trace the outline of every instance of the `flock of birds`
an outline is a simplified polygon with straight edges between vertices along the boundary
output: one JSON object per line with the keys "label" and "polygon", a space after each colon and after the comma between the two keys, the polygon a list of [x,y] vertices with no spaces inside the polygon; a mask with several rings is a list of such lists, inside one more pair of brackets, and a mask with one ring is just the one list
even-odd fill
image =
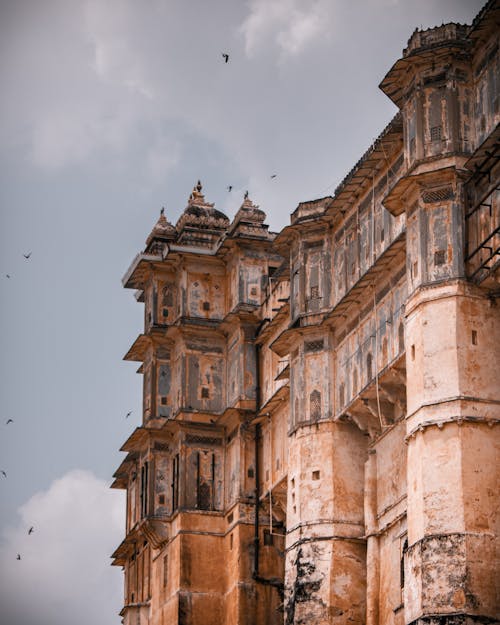
{"label": "flock of birds", "polygon": [[[23,257],[27,260],[29,260],[31,256],[32,252],[31,251],[23,255]],[[11,277],[11,275],[10,274],[6,274],[6,278],[10,279]]]}
{"label": "flock of birds", "polygon": [[[229,185],[226,187],[228,192],[231,192],[233,189],[233,185]],[[270,177],[270,179],[275,179],[277,176],[277,174],[272,174]],[[248,195],[248,191],[245,191],[244,197],[247,199],[249,194]]]}
{"label": "flock of birds", "polygon": [[[230,55],[227,53],[221,53],[225,63],[229,62]],[[28,261],[33,253],[30,251],[22,255]],[[34,530],[34,526],[31,526],[28,530],[28,535],[33,534]],[[6,420],[6,425],[14,423],[14,419],[10,418]],[[5,478],[7,478],[7,474],[5,470],[0,470],[0,474]],[[230,192],[233,190],[233,185],[227,185],[227,191]],[[125,416],[126,419],[131,415],[133,411],[129,411]],[[16,558],[19,562],[22,559],[20,554],[18,553]],[[269,179],[275,179],[277,176],[277,174],[272,174]],[[249,194],[246,190],[244,196],[246,200]],[[11,278],[11,274],[5,274],[6,278],[9,279]]]}
{"label": "flock of birds", "polygon": [[[222,55],[223,58],[225,63],[228,63],[230,56],[228,53],[223,52]],[[233,190],[233,185],[228,185],[227,187],[227,191],[230,192]],[[274,180],[277,176],[277,174],[273,174],[269,177]],[[249,198],[248,197],[248,191],[246,191],[245,194],[245,199]]]}
{"label": "flock of birds", "polygon": [[[31,251],[22,255],[27,260],[29,260],[31,256],[32,252]],[[8,425],[15,422],[12,418],[8,418],[6,422],[6,425]],[[3,477],[7,479],[7,474],[5,470],[1,470],[0,472]],[[31,526],[28,531],[28,535],[31,535],[34,531],[34,526]],[[17,560],[21,560],[21,555],[18,553],[16,558]],[[11,275],[10,274],[6,274],[6,278],[10,279]]]}
{"label": "flock of birds", "polygon": [[[33,534],[34,530],[34,526],[31,526],[28,530],[28,535],[29,535]],[[6,422],[6,426],[7,425],[14,423],[14,421],[12,418],[8,418]],[[0,472],[4,478],[7,478],[7,474],[5,470],[1,470]],[[22,559],[20,554],[19,552],[15,558],[19,561]],[[28,259],[31,254],[30,252],[28,255],[24,255],[26,259],[27,257]]]}

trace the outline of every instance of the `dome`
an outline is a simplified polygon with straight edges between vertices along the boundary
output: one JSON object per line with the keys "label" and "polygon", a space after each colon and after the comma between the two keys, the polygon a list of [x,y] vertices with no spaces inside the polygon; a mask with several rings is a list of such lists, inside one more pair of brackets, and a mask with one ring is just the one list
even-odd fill
{"label": "dome", "polygon": [[199,180],[188,200],[188,205],[177,222],[176,228],[179,233],[186,228],[218,230],[225,230],[228,228],[230,221],[226,215],[220,211],[214,208],[214,204],[206,202],[202,190],[202,186]]}
{"label": "dome", "polygon": [[164,208],[162,208],[160,212],[160,216],[148,237],[146,241],[146,249],[151,250],[154,246],[151,244],[165,241],[170,241],[176,238],[176,231],[174,227],[166,218],[164,214]]}

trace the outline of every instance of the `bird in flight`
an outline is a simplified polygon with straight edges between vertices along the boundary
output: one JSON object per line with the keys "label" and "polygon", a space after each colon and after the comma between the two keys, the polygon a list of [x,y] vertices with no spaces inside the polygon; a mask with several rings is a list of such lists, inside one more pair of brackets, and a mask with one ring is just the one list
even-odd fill
{"label": "bird in flight", "polygon": [[274,174],[269,177],[272,179],[273,179],[277,177],[277,174]]}
{"label": "bird in flight", "polygon": [[16,559],[18,560],[21,560],[21,556],[18,552],[17,557]]}
{"label": "bird in flight", "polygon": [[10,279],[12,277],[8,274],[6,274],[6,278]]}
{"label": "bird in flight", "polygon": [[31,526],[28,531],[28,535],[31,535],[33,533],[34,529],[34,528],[35,527]]}
{"label": "bird in flight", "polygon": [[23,255],[25,259],[29,259],[32,253],[31,251],[26,254],[23,254]]}
{"label": "bird in flight", "polygon": [[2,469],[1,473],[6,479],[7,475],[5,471],[3,470]]}
{"label": "bird in flight", "polygon": [[129,411],[126,415],[125,419],[126,418],[127,418],[131,415],[133,411]]}
{"label": "bird in flight", "polygon": [[222,57],[224,58],[225,63],[228,63],[229,58],[229,54],[227,53],[222,53]]}
{"label": "bird in flight", "polygon": [[228,185],[227,188],[228,192],[231,192],[233,187],[232,185]]}
{"label": "bird in flight", "polygon": [[12,418],[10,418],[6,421],[6,425],[7,425],[14,422]]}

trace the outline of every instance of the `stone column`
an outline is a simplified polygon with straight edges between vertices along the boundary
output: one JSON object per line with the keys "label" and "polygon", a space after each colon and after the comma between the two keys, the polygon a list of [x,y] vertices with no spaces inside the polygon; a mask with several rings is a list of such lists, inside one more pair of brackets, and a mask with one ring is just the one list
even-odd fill
{"label": "stone column", "polygon": [[498,544],[497,512],[499,503],[498,484],[498,422],[500,415],[499,386],[500,356],[500,307],[476,288],[462,280],[457,279],[421,287],[411,297],[406,306],[406,338],[408,411],[407,416],[408,463],[408,547],[405,580],[405,623],[413,625],[471,625],[497,622],[498,610],[495,593],[495,548]]}
{"label": "stone column", "polygon": [[363,517],[363,470],[365,454],[365,440],[359,430],[350,424],[324,422],[301,427],[292,434],[289,440],[289,453],[285,593],[285,625],[305,625],[311,623],[318,625],[365,625],[366,559]]}
{"label": "stone column", "polygon": [[377,472],[376,453],[373,449],[368,452],[368,458],[365,464],[365,473],[364,504],[366,546],[367,550],[366,613],[366,625],[379,625],[379,600],[380,568],[379,541],[377,533]]}

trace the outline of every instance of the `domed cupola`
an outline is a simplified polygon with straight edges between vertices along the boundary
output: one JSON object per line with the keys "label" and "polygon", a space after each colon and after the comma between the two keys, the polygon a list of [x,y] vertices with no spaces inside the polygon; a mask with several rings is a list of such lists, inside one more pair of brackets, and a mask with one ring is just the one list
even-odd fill
{"label": "domed cupola", "polygon": [[160,212],[160,216],[148,237],[146,241],[146,246],[145,253],[154,254],[162,253],[166,243],[174,241],[177,235],[175,228],[166,218],[164,212],[164,208],[162,208]]}
{"label": "domed cupola", "polygon": [[246,192],[244,197],[244,201],[235,216],[230,229],[230,236],[235,237],[242,237],[270,239],[272,237],[268,231],[268,225],[264,223],[266,217],[266,213],[253,203]]}
{"label": "domed cupola", "polygon": [[226,215],[220,211],[216,210],[213,203],[206,202],[202,190],[202,186],[199,180],[189,197],[187,206],[177,222],[175,227],[178,234],[178,243],[184,245],[189,245],[209,247],[215,242],[227,231],[230,221]]}

